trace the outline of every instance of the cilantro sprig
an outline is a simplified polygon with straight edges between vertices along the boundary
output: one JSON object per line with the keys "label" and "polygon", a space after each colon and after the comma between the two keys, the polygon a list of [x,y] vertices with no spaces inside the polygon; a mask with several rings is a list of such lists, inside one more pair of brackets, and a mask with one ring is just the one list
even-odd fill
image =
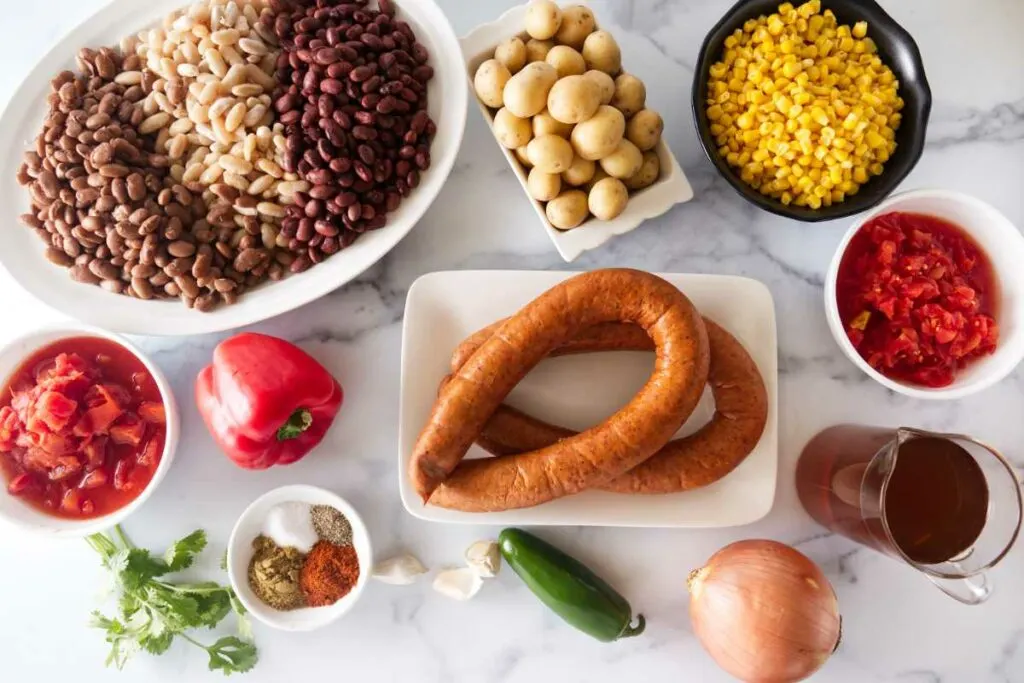
{"label": "cilantro sprig", "polygon": [[[214,582],[178,583],[165,580],[166,575],[189,569],[207,544],[205,531],[198,530],[173,543],[162,556],[155,556],[149,550],[135,546],[126,536],[119,525],[110,534],[93,534],[85,539],[101,556],[103,565],[111,575],[113,586],[118,595],[116,616],[112,619],[95,610],[92,614],[91,626],[104,630],[111,649],[106,664],[122,669],[132,655],[141,650],[156,655],[167,652],[176,636],[206,651],[209,657],[209,670],[221,670],[225,675],[249,671],[257,663],[257,650],[252,641],[251,627],[245,610],[232,589]],[[185,632],[193,629],[214,627],[233,611],[236,616],[238,635],[223,637],[207,646]]]}

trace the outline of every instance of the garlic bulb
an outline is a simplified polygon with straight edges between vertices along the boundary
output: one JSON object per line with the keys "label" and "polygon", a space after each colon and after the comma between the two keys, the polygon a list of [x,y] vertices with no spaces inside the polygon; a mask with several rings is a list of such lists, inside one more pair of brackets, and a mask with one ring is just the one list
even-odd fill
{"label": "garlic bulb", "polygon": [[483,580],[474,569],[467,568],[450,569],[444,570],[438,573],[433,582],[433,589],[445,596],[460,601],[467,601],[478,593],[483,584]]}
{"label": "garlic bulb", "polygon": [[415,582],[419,576],[427,572],[426,567],[414,556],[410,554],[404,554],[382,561],[374,566],[372,574],[373,578],[384,583],[394,585],[409,585]]}
{"label": "garlic bulb", "polygon": [[501,567],[501,559],[500,550],[496,542],[488,540],[475,542],[466,550],[465,557],[467,565],[483,578],[493,578],[497,576]]}

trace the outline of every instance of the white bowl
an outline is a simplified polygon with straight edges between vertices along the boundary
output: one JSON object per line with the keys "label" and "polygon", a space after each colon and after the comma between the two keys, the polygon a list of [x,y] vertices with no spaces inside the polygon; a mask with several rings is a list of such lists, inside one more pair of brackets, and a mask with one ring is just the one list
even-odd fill
{"label": "white bowl", "polygon": [[[833,337],[849,359],[869,376],[889,389],[911,397],[925,399],[959,399],[983,390],[1000,381],[1015,369],[1024,356],[1024,236],[1006,217],[989,204],[961,192],[933,189],[922,189],[895,194],[858,219],[845,234],[836,251],[827,274],[824,289],[826,316]],[[997,321],[1001,335],[995,353],[973,361],[955,375],[954,382],[947,387],[932,388],[900,382],[886,377],[872,367],[862,358],[846,335],[839,313],[836,297],[836,282],[841,259],[851,239],[866,222],[879,215],[896,211],[926,214],[949,220],[967,232],[989,257],[999,289]]]}
{"label": "white bowl", "polygon": [[[317,487],[306,485],[290,485],[271,490],[254,501],[240,516],[233,529],[228,543],[227,562],[230,583],[244,606],[256,619],[273,628],[288,631],[312,631],[323,627],[335,621],[351,610],[360,597],[368,581],[373,565],[373,555],[368,532],[362,519],[349,503],[335,494]],[[286,611],[275,610],[261,601],[250,588],[248,580],[248,568],[253,552],[251,542],[261,534],[264,521],[270,510],[277,505],[285,502],[298,502],[313,505],[328,505],[340,511],[349,521],[353,534],[353,545],[359,561],[360,574],[355,585],[349,593],[331,606],[308,608]]]}
{"label": "white bowl", "polygon": [[75,337],[96,337],[109,340],[126,349],[141,361],[156,383],[164,405],[166,418],[166,435],[160,462],[146,488],[133,500],[123,507],[107,515],[79,521],[48,515],[24,503],[20,498],[7,493],[5,480],[0,494],[0,519],[29,532],[51,537],[81,537],[108,529],[121,522],[142,505],[152,494],[167,473],[175,454],[180,432],[180,416],[171,386],[162,372],[142,351],[120,336],[89,326],[68,323],[57,326],[42,328],[15,339],[0,350],[0,377],[5,385],[26,358],[41,348],[60,340]]}
{"label": "white bowl", "polygon": [[[659,180],[649,187],[631,194],[626,208],[618,217],[609,221],[601,221],[592,217],[579,227],[566,231],[555,228],[547,218],[543,204],[530,196],[527,187],[527,173],[512,151],[499,145],[556,249],[566,262],[571,262],[585,251],[597,248],[614,237],[634,230],[645,220],[662,215],[675,205],[693,199],[693,189],[663,137],[656,147],[661,169]],[[528,3],[509,9],[493,22],[482,24],[460,39],[466,72],[470,85],[479,65],[492,57],[498,44],[512,36],[525,36],[524,26]],[[474,93],[473,97],[492,132],[494,114]],[[567,2],[559,4],[580,4]]]}
{"label": "white bowl", "polygon": [[468,92],[458,41],[444,14],[432,0],[398,0],[398,16],[411,24],[419,41],[428,48],[435,75],[428,88],[430,113],[438,128],[431,150],[432,167],[422,174],[421,183],[390,217],[387,227],[363,235],[353,245],[306,272],[246,293],[236,304],[205,313],[189,310],[179,301],[144,301],[108,293],[100,288],[73,282],[65,271],[50,264],[44,257],[44,244],[17,219],[29,207],[28,192],[17,184],[15,175],[22,160],[20,151],[28,148],[42,126],[50,80],[62,69],[74,69],[74,58],[80,48],[117,44],[120,38],[157,23],[170,12],[186,4],[185,0],[112,0],[62,38],[23,79],[0,117],[0,146],[9,151],[0,167],[0,206],[8,207],[0,222],[0,263],[30,295],[75,319],[122,333],[177,336],[221,331],[247,325],[287,312],[322,296],[355,278],[389,252],[415,225],[435,199],[453,166],[464,132]]}

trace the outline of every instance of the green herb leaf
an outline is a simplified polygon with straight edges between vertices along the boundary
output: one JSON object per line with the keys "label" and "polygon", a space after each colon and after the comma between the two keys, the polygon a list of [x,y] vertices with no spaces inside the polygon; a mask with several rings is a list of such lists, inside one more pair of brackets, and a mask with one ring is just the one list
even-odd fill
{"label": "green herb leaf", "polygon": [[[256,664],[256,647],[249,642],[251,630],[243,609],[230,587],[213,582],[173,583],[162,579],[165,575],[190,567],[206,545],[206,534],[201,529],[177,541],[161,558],[134,545],[118,526],[110,534],[96,534],[85,539],[100,555],[104,566],[111,574],[114,586],[119,592],[117,597],[118,613],[115,619],[93,611],[89,626],[103,630],[110,649],[106,664],[122,668],[135,652],[142,650],[157,655],[166,652],[177,636],[207,651],[210,657],[210,669],[229,673],[247,671]],[[187,635],[189,629],[215,626],[234,610],[238,614],[238,636],[222,638],[209,647]]]}
{"label": "green herb leaf", "polygon": [[220,563],[220,567],[222,571],[228,571],[228,552],[226,548],[221,556]]}
{"label": "green herb leaf", "polygon": [[174,638],[174,634],[170,632],[165,632],[159,635],[151,635],[140,638],[139,642],[142,648],[149,653],[155,655],[160,655],[167,651],[170,647]]}
{"label": "green herb leaf", "polygon": [[213,593],[197,596],[198,609],[196,626],[201,626],[211,628],[217,624],[230,613],[232,609],[230,597],[225,590],[217,593]]}
{"label": "green herb leaf", "polygon": [[221,670],[227,675],[233,673],[243,673],[252,669],[259,660],[255,646],[236,637],[225,637],[220,639],[206,649],[209,654],[209,667],[210,671]]}
{"label": "green herb leaf", "polygon": [[171,572],[181,571],[191,567],[197,557],[207,545],[206,532],[200,529],[174,543],[166,552],[164,556],[164,561]]}

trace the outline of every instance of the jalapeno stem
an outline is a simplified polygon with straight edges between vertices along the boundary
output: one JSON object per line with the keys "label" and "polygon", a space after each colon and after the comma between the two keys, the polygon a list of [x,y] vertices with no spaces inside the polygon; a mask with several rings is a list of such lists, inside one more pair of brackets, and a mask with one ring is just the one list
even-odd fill
{"label": "jalapeno stem", "polygon": [[646,624],[645,617],[641,614],[637,614],[637,626],[627,625],[618,639],[633,637],[640,635],[644,632]]}

